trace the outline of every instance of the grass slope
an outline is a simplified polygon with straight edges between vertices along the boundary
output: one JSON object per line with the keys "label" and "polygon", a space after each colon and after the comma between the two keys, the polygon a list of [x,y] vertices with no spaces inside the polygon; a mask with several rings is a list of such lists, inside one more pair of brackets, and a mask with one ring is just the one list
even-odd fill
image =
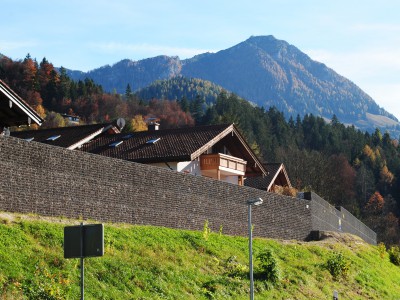
{"label": "grass slope", "polygon": [[[105,224],[105,256],[100,258],[89,258],[85,260],[85,299],[248,299],[249,282],[247,278],[248,252],[248,238],[227,236],[219,233],[198,232],[146,226],[138,226],[118,224]],[[280,241],[256,238],[253,243],[255,255],[266,249],[271,249],[277,261],[281,276],[279,282],[274,286],[261,278],[259,262],[255,261],[255,299],[332,299],[333,290],[339,291],[340,299],[400,299],[400,268],[389,262],[387,253],[382,259],[378,247],[370,246],[356,240],[350,240],[345,243],[331,242],[317,242],[307,243],[292,241]],[[63,258],[63,227],[72,224],[69,220],[44,219],[32,216],[2,214],[0,218],[0,299],[79,299],[79,259],[71,259],[67,260]],[[342,253],[350,267],[347,277],[334,279],[325,267],[327,260],[337,253]]]}
{"label": "grass slope", "polygon": [[397,122],[394,120],[385,116],[366,113],[367,120],[371,123],[372,123],[373,126],[370,127],[394,126],[399,125],[399,122]]}

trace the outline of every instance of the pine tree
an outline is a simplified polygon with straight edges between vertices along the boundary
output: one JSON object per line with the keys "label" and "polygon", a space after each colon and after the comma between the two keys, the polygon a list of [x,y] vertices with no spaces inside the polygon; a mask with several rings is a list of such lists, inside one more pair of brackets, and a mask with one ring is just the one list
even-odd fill
{"label": "pine tree", "polygon": [[128,82],[126,89],[125,96],[128,100],[129,99],[133,96],[130,84]]}

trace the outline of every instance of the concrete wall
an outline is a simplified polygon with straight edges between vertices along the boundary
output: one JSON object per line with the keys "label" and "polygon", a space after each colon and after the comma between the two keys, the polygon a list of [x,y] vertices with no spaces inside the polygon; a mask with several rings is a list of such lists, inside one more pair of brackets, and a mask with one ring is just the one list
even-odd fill
{"label": "concrete wall", "polygon": [[328,231],[347,232],[359,236],[369,243],[376,244],[377,237],[376,233],[355,217],[343,207],[335,207],[331,205],[326,201],[316,194],[312,192],[304,192],[300,198],[311,200],[312,222],[312,226],[314,230]]}
{"label": "concrete wall", "polygon": [[202,230],[206,219],[213,231],[218,231],[222,224],[224,234],[247,236],[247,200],[256,197],[264,198],[264,204],[253,208],[254,235],[275,238],[305,240],[312,229],[310,201],[276,195],[248,187],[240,186],[190,174],[178,173],[167,169],[144,165],[47,145],[4,136],[0,139],[0,174],[2,181],[0,188],[0,210],[6,211],[75,218],[92,219],[108,222],[123,222],[135,224],[145,224],[178,228]]}
{"label": "concrete wall", "polygon": [[254,207],[252,213],[254,228],[254,235],[272,238],[306,240],[312,231],[323,230],[349,232],[360,236],[369,243],[376,244],[376,234],[343,208],[339,211],[315,194],[311,194],[303,199],[288,197],[190,174],[180,173],[168,169],[134,163],[130,162],[52,146],[10,137],[0,136],[0,210],[13,212],[32,213],[49,216],[64,216],[70,218],[92,219],[105,222],[122,222],[134,224],[144,224],[196,230],[202,230],[206,219],[213,231],[218,231],[221,225],[225,234],[246,236],[248,232],[247,221],[248,209],[246,201],[256,197],[263,197],[264,203],[260,206]]}

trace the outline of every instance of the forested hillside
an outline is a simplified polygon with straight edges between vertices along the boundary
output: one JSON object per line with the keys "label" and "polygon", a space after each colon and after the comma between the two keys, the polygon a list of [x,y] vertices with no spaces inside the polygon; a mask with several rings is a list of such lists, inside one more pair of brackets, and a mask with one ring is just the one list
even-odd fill
{"label": "forested hillside", "polygon": [[189,99],[194,99],[197,97],[201,97],[204,101],[206,103],[210,104],[215,102],[218,96],[224,89],[220,86],[216,85],[209,81],[193,78],[187,78],[180,76],[179,76],[164,80],[157,80],[147,87],[140,89],[134,93],[138,98],[145,100],[157,99],[180,100],[184,98]]}
{"label": "forested hillside", "polygon": [[145,88],[157,80],[167,80],[179,75],[188,78],[197,78],[214,83],[261,107],[275,106],[278,110],[284,113],[287,119],[291,116],[295,118],[298,113],[302,118],[307,114],[311,114],[329,119],[334,115],[343,123],[352,124],[359,128],[373,132],[375,127],[379,127],[383,131],[388,130],[397,136],[400,134],[400,124],[394,116],[381,107],[368,95],[350,80],[340,75],[326,65],[314,60],[294,46],[285,41],[277,39],[271,36],[253,36],[246,40],[227,49],[212,53],[205,53],[189,59],[181,60],[177,57],[159,56],[137,61],[123,60],[114,64],[101,67],[85,73],[73,71],[67,71],[76,80],[82,80],[87,77],[102,85],[106,91],[123,93],[128,83],[134,92],[141,88]]}
{"label": "forested hillside", "polygon": [[[39,63],[28,56],[23,61],[13,61],[5,57],[0,59],[0,79],[4,81],[41,114],[46,120],[44,127],[65,125],[60,113],[76,114],[86,123],[107,121],[122,117],[126,118],[128,125],[125,130],[136,130],[145,127],[144,118],[153,117],[160,119],[162,128],[187,126],[196,124],[235,123],[242,132],[253,149],[266,162],[284,162],[292,183],[298,190],[312,190],[335,205],[341,205],[357,216],[378,233],[378,239],[388,244],[399,244],[400,240],[398,203],[400,203],[400,152],[397,141],[387,133],[376,129],[372,134],[361,131],[352,126],[345,126],[334,116],[329,124],[322,118],[309,114],[286,120],[282,112],[273,107],[268,108],[256,107],[235,94],[220,90],[214,103],[207,102],[204,98],[207,90],[215,92],[209,85],[204,86],[205,91],[200,89],[177,100],[144,100],[133,94],[131,89],[127,87],[124,95],[104,93],[102,87],[87,79],[76,82],[70,79],[63,68],[58,74],[51,63],[44,59]],[[185,81],[182,91],[198,81]],[[172,86],[179,86],[171,81]]]}

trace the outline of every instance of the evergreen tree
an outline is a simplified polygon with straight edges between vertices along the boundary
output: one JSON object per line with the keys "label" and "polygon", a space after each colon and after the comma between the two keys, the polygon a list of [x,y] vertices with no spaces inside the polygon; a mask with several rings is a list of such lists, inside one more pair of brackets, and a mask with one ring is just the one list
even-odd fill
{"label": "evergreen tree", "polygon": [[183,111],[187,113],[188,111],[189,113],[189,103],[186,97],[187,96],[183,96],[179,101],[180,102],[178,102],[182,110]]}
{"label": "evergreen tree", "polygon": [[204,114],[204,111],[203,106],[205,103],[205,102],[204,98],[199,95],[197,95],[194,101],[191,102],[191,106],[190,111],[192,115],[196,122],[197,123],[201,123],[202,118]]}
{"label": "evergreen tree", "polygon": [[133,96],[130,84],[128,82],[126,89],[125,95],[126,99],[129,99]]}

